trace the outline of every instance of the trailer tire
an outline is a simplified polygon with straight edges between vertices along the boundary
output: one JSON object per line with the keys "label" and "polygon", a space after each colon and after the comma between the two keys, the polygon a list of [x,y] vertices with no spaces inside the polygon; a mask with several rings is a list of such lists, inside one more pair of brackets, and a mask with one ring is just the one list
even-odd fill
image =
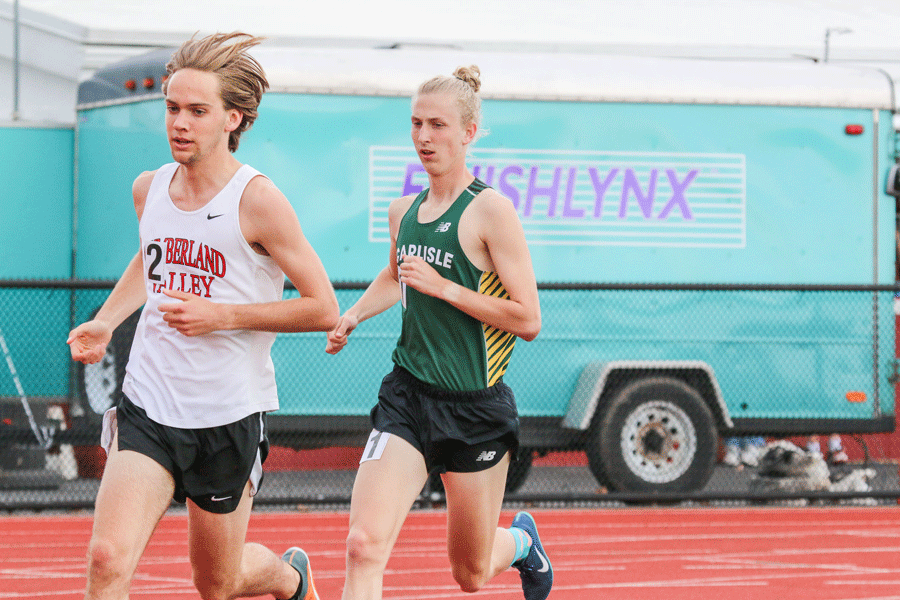
{"label": "trailer tire", "polygon": [[[104,356],[98,363],[90,364],[76,363],[76,375],[79,394],[82,400],[85,414],[102,416],[107,409],[114,406],[122,390],[126,367],[141,310],[140,309],[131,315],[115,329]],[[92,313],[91,318],[96,315],[99,308]]]}
{"label": "trailer tire", "polygon": [[591,470],[599,482],[615,491],[663,494],[698,491],[704,487],[713,474],[718,437],[712,412],[697,390],[676,377],[655,376],[638,379],[623,388],[615,395],[602,415],[598,415],[591,429],[586,450]]}

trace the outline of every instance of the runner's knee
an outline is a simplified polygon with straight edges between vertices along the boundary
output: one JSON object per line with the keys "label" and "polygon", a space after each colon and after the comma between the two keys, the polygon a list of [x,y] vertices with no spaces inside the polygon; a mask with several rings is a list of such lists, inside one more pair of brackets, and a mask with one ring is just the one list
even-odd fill
{"label": "runner's knee", "polygon": [[100,538],[91,538],[88,548],[88,558],[89,572],[92,578],[96,579],[109,580],[130,576],[129,569],[129,559],[126,553],[117,548],[112,541]]}
{"label": "runner's knee", "polygon": [[389,552],[388,544],[386,539],[380,539],[369,532],[359,528],[351,528],[347,540],[347,556],[349,565],[376,564],[386,565]]}
{"label": "runner's knee", "polygon": [[454,579],[460,586],[461,591],[468,593],[473,593],[479,591],[489,579],[488,564],[480,564],[470,561],[452,564],[452,571]]}
{"label": "runner's knee", "polygon": [[219,575],[228,575],[225,573],[216,574],[207,572],[203,574],[194,569],[193,574],[193,582],[195,587],[203,600],[228,600],[233,597],[233,592],[236,586],[232,578],[224,578]]}

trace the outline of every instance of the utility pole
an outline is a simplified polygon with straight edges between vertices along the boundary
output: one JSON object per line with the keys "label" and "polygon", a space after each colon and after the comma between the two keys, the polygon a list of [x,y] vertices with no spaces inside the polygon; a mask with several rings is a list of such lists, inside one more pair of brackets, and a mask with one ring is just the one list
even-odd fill
{"label": "utility pole", "polygon": [[20,38],[19,40],[20,26],[19,0],[14,0],[13,9],[13,99],[12,120],[15,121],[19,120],[20,73]]}
{"label": "utility pole", "polygon": [[823,62],[828,62],[829,58],[830,42],[830,36],[833,34],[842,34],[851,33],[853,30],[845,27],[834,27],[832,28],[827,28],[825,32],[825,36],[824,53]]}

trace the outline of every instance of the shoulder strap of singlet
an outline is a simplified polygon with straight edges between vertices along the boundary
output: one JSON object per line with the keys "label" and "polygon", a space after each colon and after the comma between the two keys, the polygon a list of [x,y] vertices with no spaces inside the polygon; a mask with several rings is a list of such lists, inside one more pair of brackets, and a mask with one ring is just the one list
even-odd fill
{"label": "shoulder strap of singlet", "polygon": [[178,163],[168,163],[158,168],[154,175],[147,196],[146,203],[160,196],[160,190],[167,190],[178,167]]}

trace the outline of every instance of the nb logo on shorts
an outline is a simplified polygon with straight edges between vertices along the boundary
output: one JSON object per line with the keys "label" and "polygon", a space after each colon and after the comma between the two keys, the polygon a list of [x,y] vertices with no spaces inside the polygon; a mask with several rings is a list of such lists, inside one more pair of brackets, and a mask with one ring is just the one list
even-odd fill
{"label": "nb logo on shorts", "polygon": [[447,232],[451,226],[452,223],[448,222],[441,222],[437,227],[434,232],[440,233]]}
{"label": "nb logo on shorts", "polygon": [[496,451],[482,451],[478,457],[477,456],[476,462],[488,462],[493,461],[496,455]]}

